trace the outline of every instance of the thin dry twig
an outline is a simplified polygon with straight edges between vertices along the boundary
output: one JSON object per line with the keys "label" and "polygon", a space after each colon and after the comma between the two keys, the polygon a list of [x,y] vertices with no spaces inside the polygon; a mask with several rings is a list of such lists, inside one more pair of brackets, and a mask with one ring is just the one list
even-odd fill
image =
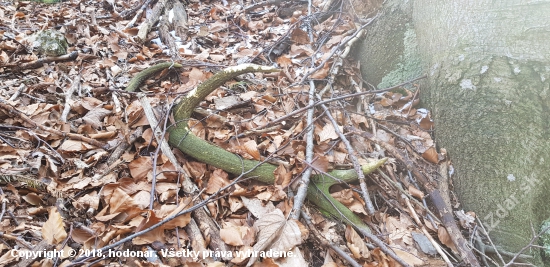
{"label": "thin dry twig", "polygon": [[335,97],[326,100],[320,101],[314,103],[294,111],[276,119],[258,128],[258,129],[262,129],[268,127],[270,127],[288,119],[289,118],[297,115],[317,106],[344,99],[351,98],[367,94],[376,94],[391,91],[413,82],[417,80],[422,79],[428,77],[425,75],[420,76],[410,80],[394,86],[387,88],[378,90],[361,92]]}
{"label": "thin dry twig", "polygon": [[71,109],[71,105],[74,101],[72,100],[72,96],[76,90],[80,85],[80,79],[81,79],[80,75],[76,75],[72,81],[72,85],[69,88],[65,93],[65,101],[64,108],[61,115],[60,120],[63,122],[67,122],[67,118],[69,114]]}
{"label": "thin dry twig", "polygon": [[511,260],[506,264],[502,267],[508,267],[512,265],[516,265],[521,264],[515,262],[520,256],[521,258],[522,253],[527,250],[534,246],[535,246],[535,242],[544,234],[548,231],[550,230],[550,225],[549,225],[543,229],[537,234],[534,233],[536,232],[532,229],[533,235],[533,236],[528,244],[515,254]]}
{"label": "thin dry twig", "polygon": [[477,216],[476,219],[478,222],[479,228],[480,226],[483,231],[483,233],[487,238],[490,244],[495,251],[500,260],[501,260],[502,264],[505,264],[505,262],[501,255],[497,249],[489,235],[486,230],[483,223],[481,221]]}
{"label": "thin dry twig", "polygon": [[[294,198],[293,213],[291,214],[291,218],[296,220],[299,219],[300,213],[299,211],[302,209],[303,203],[306,198],[307,192],[309,186],[310,180],[312,173],[312,168],[308,167],[304,172],[301,178],[299,186],[296,194]],[[307,111],[307,124],[308,126],[306,136],[306,150],[305,161],[308,163],[313,163],[314,134],[314,130],[313,119],[315,110],[312,108]],[[315,87],[314,83],[311,79],[309,83],[308,104],[313,105],[315,101]],[[309,34],[310,43],[313,43],[313,36],[311,27],[309,27],[308,35]],[[309,0],[308,11],[308,16],[312,15],[311,14],[311,8],[312,2]],[[314,61],[312,56],[311,62],[313,66]]]}
{"label": "thin dry twig", "polygon": [[366,210],[368,215],[374,216],[375,210],[369,195],[366,183],[365,176],[361,168],[361,165],[358,160],[355,154],[355,150],[349,141],[341,131],[340,132],[339,126],[331,114],[329,110],[325,105],[320,105],[326,113],[328,118],[331,122],[335,131],[341,140],[344,144],[348,152],[348,154],[359,179],[362,196],[365,202]]}

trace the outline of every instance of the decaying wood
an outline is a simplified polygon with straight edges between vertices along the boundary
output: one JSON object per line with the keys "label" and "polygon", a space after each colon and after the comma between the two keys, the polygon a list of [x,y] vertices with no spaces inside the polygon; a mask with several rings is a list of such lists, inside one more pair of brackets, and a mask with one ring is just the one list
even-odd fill
{"label": "decaying wood", "polygon": [[184,5],[179,1],[175,1],[173,5],[173,7],[172,11],[174,16],[173,17],[171,25],[173,25],[176,35],[181,38],[181,41],[184,42],[187,40],[188,36],[188,16]]}
{"label": "decaying wood", "polygon": [[168,0],[159,0],[154,6],[152,10],[148,19],[147,19],[140,25],[138,33],[136,37],[136,41],[143,43],[147,39],[147,35],[153,26],[155,24],[158,22],[160,17],[165,9],[166,6],[168,2]]}

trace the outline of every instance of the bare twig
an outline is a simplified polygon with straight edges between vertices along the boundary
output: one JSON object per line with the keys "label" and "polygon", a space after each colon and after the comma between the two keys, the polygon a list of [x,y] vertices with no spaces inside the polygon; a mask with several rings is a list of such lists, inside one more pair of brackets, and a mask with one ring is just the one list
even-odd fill
{"label": "bare twig", "polygon": [[348,154],[352,162],[354,169],[357,173],[360,184],[362,196],[365,202],[366,210],[368,215],[374,215],[375,210],[370,198],[368,191],[364,174],[361,169],[361,165],[358,160],[355,154],[355,151],[349,141],[341,131],[340,131],[338,123],[335,120],[328,109],[325,105],[321,105],[322,109],[323,108],[332,124],[335,131],[341,140],[344,144],[348,152]]}
{"label": "bare twig", "polygon": [[534,231],[532,228],[533,234],[533,236],[528,244],[515,254],[513,258],[506,264],[502,267],[508,267],[512,265],[516,265],[519,264],[515,262],[522,254],[524,251],[534,246],[535,241],[536,241],[544,234],[548,231],[550,230],[550,225],[549,225],[543,229],[537,234],[536,235]]}
{"label": "bare twig", "polygon": [[11,96],[9,100],[12,101],[14,101],[21,93],[27,89],[27,86],[23,83],[22,82],[19,86],[18,90]]}
{"label": "bare twig", "polygon": [[65,101],[64,108],[61,115],[60,120],[63,122],[67,122],[67,118],[69,114],[71,109],[71,105],[74,101],[72,100],[72,96],[73,94],[80,85],[80,75],[76,75],[76,77],[72,80],[72,84],[69,89],[65,92]]}
{"label": "bare twig", "polygon": [[489,235],[486,230],[483,224],[480,219],[476,216],[476,220],[478,221],[478,225],[483,231],[483,233],[487,238],[490,244],[495,251],[497,255],[503,264],[505,264],[505,262],[501,255],[497,249]]}
{"label": "bare twig", "polygon": [[[310,180],[312,173],[312,168],[307,167],[302,176],[300,182],[297,192],[294,198],[293,212],[291,215],[292,219],[298,220],[300,216],[300,210],[302,209],[303,203],[306,198]],[[315,110],[312,108],[307,110],[307,124],[308,126],[306,136],[306,150],[305,161],[311,164],[313,161],[313,149],[314,145],[313,141],[314,137],[314,128],[313,119]],[[309,99],[309,105],[313,105],[315,101],[315,87],[314,82],[310,79],[309,85],[310,87],[308,95]],[[309,35],[310,43],[314,42],[313,41],[313,35],[310,26],[308,31]],[[311,8],[312,2],[309,0],[308,11],[308,16],[312,15],[311,14]],[[314,61],[312,57],[312,66]]]}
{"label": "bare twig", "polygon": [[409,192],[405,191],[400,185],[395,182],[389,177],[381,170],[379,168],[378,172],[386,181],[394,186],[400,193],[404,195],[411,200],[419,207],[426,211],[427,215],[431,215],[439,224],[440,222],[438,218],[426,207],[420,202],[409,194]]}
{"label": "bare twig", "polygon": [[466,241],[460,232],[451,212],[452,208],[446,204],[441,195],[439,190],[435,186],[433,181],[428,180],[428,178],[417,169],[411,160],[406,159],[398,150],[374,136],[368,133],[362,132],[357,133],[369,139],[384,148],[405,165],[407,169],[411,171],[414,176],[422,185],[429,195],[433,203],[440,215],[441,220],[449,233],[461,256],[465,262],[474,266],[480,266],[475,256],[469,248]]}
{"label": "bare twig", "polygon": [[126,29],[130,28],[134,26],[137,20],[141,15],[147,7],[152,1],[153,0],[146,0],[141,6],[137,6],[136,8],[131,9],[127,11],[123,11],[120,15],[123,19],[127,19],[131,14],[136,13],[136,14],[130,22],[126,25]]}
{"label": "bare twig", "polygon": [[[297,220],[300,215],[300,211],[307,194],[307,190],[310,182],[310,177],[312,173],[312,168],[307,167],[303,174],[295,197],[294,198],[294,202],[292,218]],[[313,162],[313,139],[314,127],[313,122],[314,108],[308,110],[307,117],[307,123],[308,127],[306,135],[306,155],[305,160],[308,164]],[[315,91],[315,86],[313,85],[313,81],[310,81],[309,106],[314,103]]]}
{"label": "bare twig", "polygon": [[265,6],[270,5],[279,5],[284,1],[280,0],[269,0],[265,1],[250,5],[244,8],[244,11],[247,12],[254,9]]}
{"label": "bare twig", "polygon": [[307,78],[314,73],[321,69],[334,55],[338,51],[342,49],[346,44],[348,42],[352,40],[361,33],[362,35],[362,30],[368,26],[377,18],[378,18],[379,14],[377,14],[377,15],[372,18],[371,18],[369,22],[363,25],[353,34],[347,38],[343,41],[339,43],[339,45],[333,48],[328,56],[320,63],[316,67],[312,69],[304,75],[299,83],[300,84],[304,83]]}
{"label": "bare twig", "polygon": [[0,220],[1,222],[4,214],[5,214],[6,208],[6,204],[9,202],[5,196],[3,191],[0,187],[0,200],[2,203],[2,208],[0,214]]}
{"label": "bare twig", "polygon": [[404,267],[411,267],[411,265],[410,265],[398,256],[383,242],[376,236],[361,229],[360,229],[355,228],[359,231],[366,237],[368,238],[380,248],[384,253],[388,255]]}
{"label": "bare twig", "polygon": [[169,160],[176,167],[178,171],[184,174],[184,178],[182,184],[186,193],[191,193],[196,191],[196,187],[190,179],[190,175],[179,165],[176,159],[164,137],[165,133],[166,132],[162,129],[166,129],[165,125],[161,128],[154,114],[151,106],[147,98],[144,94],[138,94],[141,103],[152,130],[157,141],[158,145],[161,149],[163,153]]}
{"label": "bare twig", "polygon": [[278,118],[264,125],[265,126],[258,127],[258,129],[261,129],[275,125],[283,121],[288,119],[290,117],[297,115],[317,106],[344,99],[349,98],[355,97],[367,94],[374,94],[391,91],[420,79],[426,78],[426,75],[420,76],[405,82],[385,89],[377,90],[362,92],[355,93],[337,97],[317,102],[296,110],[284,116]]}
{"label": "bare twig", "polygon": [[136,37],[136,40],[142,43],[146,40],[147,35],[149,32],[152,26],[158,21],[166,6],[168,2],[168,0],[159,0],[154,6],[149,17],[140,25],[138,33]]}

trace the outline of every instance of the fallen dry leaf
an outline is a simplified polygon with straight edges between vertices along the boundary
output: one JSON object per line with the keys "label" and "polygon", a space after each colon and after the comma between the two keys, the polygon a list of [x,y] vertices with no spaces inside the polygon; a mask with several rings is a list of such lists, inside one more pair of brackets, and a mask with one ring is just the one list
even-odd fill
{"label": "fallen dry leaf", "polygon": [[56,245],[62,242],[66,239],[67,235],[66,231],[64,229],[64,224],[63,219],[58,211],[56,207],[52,207],[49,212],[49,216],[47,220],[42,227],[41,234],[42,232],[42,238],[50,244],[52,245]]}
{"label": "fallen dry leaf", "polygon": [[[300,222],[293,220],[287,220],[280,209],[275,209],[274,211],[266,214],[262,217],[258,219],[254,225],[254,228],[257,229],[257,242],[253,247],[255,251],[265,251],[270,250],[282,252],[288,251],[303,242],[303,237],[308,235],[307,230],[303,227],[302,227]],[[251,261],[255,261],[255,259],[251,257]]]}
{"label": "fallen dry leaf", "polygon": [[347,243],[346,243],[351,252],[355,258],[361,260],[365,260],[369,258],[370,256],[370,252],[364,241],[351,226],[348,225],[346,228],[345,236]]}
{"label": "fallen dry leaf", "polygon": [[[424,261],[410,253],[407,252],[399,249],[394,249],[394,251],[398,257],[405,261],[407,263],[412,266],[424,266]],[[393,260],[392,258],[392,262],[396,262]]]}
{"label": "fallen dry leaf", "polygon": [[438,234],[438,239],[439,239],[441,243],[450,248],[455,252],[457,252],[457,249],[452,239],[449,235],[445,227],[441,226],[440,225],[437,232]]}

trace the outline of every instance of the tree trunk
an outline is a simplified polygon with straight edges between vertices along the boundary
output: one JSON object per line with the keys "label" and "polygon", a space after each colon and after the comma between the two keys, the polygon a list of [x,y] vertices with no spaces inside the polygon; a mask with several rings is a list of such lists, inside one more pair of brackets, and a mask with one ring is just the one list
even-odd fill
{"label": "tree trunk", "polygon": [[429,75],[421,90],[423,104],[430,108],[434,119],[438,148],[447,148],[455,169],[453,179],[455,191],[465,211],[474,211],[489,231],[493,241],[511,252],[516,252],[528,244],[532,237],[531,227],[538,233],[542,221],[549,218],[550,184],[549,178],[550,166],[550,50],[550,1],[503,0],[499,1],[483,0],[443,1],[435,0],[413,0],[409,1],[388,1],[385,5],[384,14],[373,27],[359,50],[364,79],[381,87],[396,84],[422,73]]}

